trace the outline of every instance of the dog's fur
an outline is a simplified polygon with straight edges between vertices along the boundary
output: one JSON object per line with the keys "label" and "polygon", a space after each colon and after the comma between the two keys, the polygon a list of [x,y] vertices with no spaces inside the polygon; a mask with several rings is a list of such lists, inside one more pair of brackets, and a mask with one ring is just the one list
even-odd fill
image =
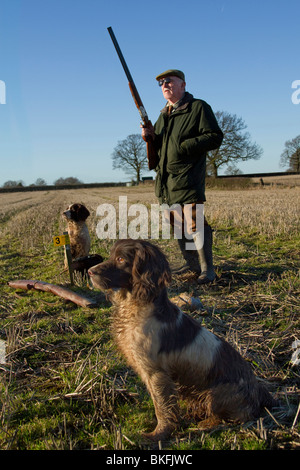
{"label": "dog's fur", "polygon": [[82,204],[76,203],[69,206],[66,211],[63,212],[63,216],[67,222],[68,226],[68,232],[70,240],[70,248],[71,252],[72,260],[82,257],[87,256],[90,250],[90,242],[91,244],[88,228],[85,221],[89,217],[90,213],[89,210]]}
{"label": "dog's fur", "polygon": [[203,327],[196,321],[184,313],[168,299],[166,287],[171,279],[170,267],[163,253],[155,246],[146,241],[134,240],[120,240],[115,243],[108,260],[90,269],[89,273],[95,287],[110,292],[110,298],[115,307],[112,329],[117,345],[126,358],[129,364],[140,376],[146,385],[154,403],[157,420],[157,425],[154,431],[145,436],[154,440],[167,438],[179,423],[178,394],[190,400],[199,417],[203,420],[199,427],[205,428],[215,426],[223,420],[242,422],[258,417],[263,409],[274,405],[273,399],[263,384],[256,379],[249,365],[232,346]]}

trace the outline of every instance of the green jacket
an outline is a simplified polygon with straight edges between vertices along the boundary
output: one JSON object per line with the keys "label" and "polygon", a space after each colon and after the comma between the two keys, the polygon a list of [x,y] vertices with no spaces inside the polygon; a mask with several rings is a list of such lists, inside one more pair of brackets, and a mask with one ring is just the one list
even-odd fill
{"label": "green jacket", "polygon": [[223,134],[219,127],[211,107],[205,101],[193,98],[192,94],[186,93],[176,108],[169,116],[166,105],[154,126],[155,132],[155,143],[159,158],[158,164],[155,170],[157,173],[155,185],[155,193],[161,203],[171,205],[177,203],[184,204],[195,202],[205,201],[206,152],[219,147],[223,139]]}

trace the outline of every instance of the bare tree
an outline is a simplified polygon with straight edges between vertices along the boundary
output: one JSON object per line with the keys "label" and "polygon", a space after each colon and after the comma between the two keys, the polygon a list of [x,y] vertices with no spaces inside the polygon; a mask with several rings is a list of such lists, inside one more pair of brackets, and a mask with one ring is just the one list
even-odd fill
{"label": "bare tree", "polygon": [[6,181],[3,185],[3,188],[7,188],[20,187],[24,187],[24,182],[21,180],[15,181],[11,180]]}
{"label": "bare tree", "polygon": [[242,118],[224,111],[215,112],[219,125],[223,132],[224,136],[222,144],[218,149],[208,152],[207,159],[207,168],[209,173],[216,177],[218,173],[219,168],[224,165],[231,165],[236,171],[236,163],[239,161],[246,161],[252,159],[256,160],[260,158],[263,152],[262,148],[257,144],[251,142],[251,138],[249,133],[244,131],[248,128]]}
{"label": "bare tree", "polygon": [[36,182],[35,180],[34,186],[45,186],[47,185],[46,181],[42,178],[37,178]]}
{"label": "bare tree", "polygon": [[141,176],[142,170],[147,169],[147,156],[146,147],[145,143],[140,134],[131,134],[125,140],[119,141],[113,152],[112,156],[113,164],[113,169],[123,169],[126,173],[130,174],[135,175],[137,183],[139,183]]}
{"label": "bare tree", "polygon": [[83,184],[82,180],[81,182],[77,177],[67,177],[65,178],[61,177],[54,181],[54,185],[56,186],[65,185],[72,185]]}
{"label": "bare tree", "polygon": [[288,171],[300,173],[300,135],[298,135],[298,136],[291,140],[285,142],[285,149],[282,153],[280,157],[280,166],[284,167],[288,166]]}

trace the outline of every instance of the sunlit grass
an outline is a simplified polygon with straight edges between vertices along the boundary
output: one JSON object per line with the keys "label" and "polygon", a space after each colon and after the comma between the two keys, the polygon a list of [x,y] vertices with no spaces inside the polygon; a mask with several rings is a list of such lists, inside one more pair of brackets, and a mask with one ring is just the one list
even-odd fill
{"label": "sunlit grass", "polygon": [[[14,279],[37,279],[57,284],[69,285],[68,273],[64,270],[64,250],[53,246],[52,237],[63,233],[65,226],[60,213],[72,202],[84,202],[91,212],[88,224],[92,240],[92,252],[107,257],[113,240],[98,240],[96,233],[96,209],[102,202],[112,202],[117,209],[119,194],[128,195],[128,204],[139,202],[149,206],[157,203],[152,187],[118,188],[3,194],[0,212],[0,262],[1,272],[0,337],[6,343],[7,363],[0,365],[0,449],[142,449],[151,447],[141,439],[141,431],[152,431],[155,421],[153,405],[141,381],[128,367],[116,350],[110,335],[110,305],[103,295],[98,309],[81,308],[49,293],[33,291],[18,291],[8,287],[7,282]],[[225,425],[213,431],[198,431],[196,422],[186,419],[168,443],[163,444],[165,449],[246,449],[297,448],[299,444],[299,420],[295,420],[299,390],[299,370],[291,366],[291,343],[299,337],[299,189],[262,188],[227,191],[208,189],[205,215],[214,229],[214,258],[218,279],[213,285],[200,287],[190,276],[174,279],[169,290],[171,298],[185,291],[199,297],[204,305],[203,312],[189,312],[210,329],[231,342],[250,363],[260,378],[269,381],[271,389],[282,399],[283,406],[274,417],[264,416],[261,421],[233,427]],[[172,262],[178,259],[178,249],[175,240],[153,240],[159,244]],[[84,283],[78,281],[73,289],[95,295]]]}

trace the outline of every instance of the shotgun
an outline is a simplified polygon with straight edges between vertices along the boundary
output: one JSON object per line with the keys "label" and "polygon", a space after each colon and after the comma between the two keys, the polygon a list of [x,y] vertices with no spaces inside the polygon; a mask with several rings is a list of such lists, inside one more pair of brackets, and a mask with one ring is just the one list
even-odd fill
{"label": "shotgun", "polygon": [[[107,27],[108,31],[120,60],[129,83],[129,87],[135,103],[141,117],[144,127],[148,127],[152,125],[149,119],[141,99],[137,90],[130,72],[128,68],[113,31],[111,27]],[[158,156],[154,145],[154,141],[150,136],[146,141],[147,152],[148,166],[149,170],[153,169],[157,166],[158,160]]]}

